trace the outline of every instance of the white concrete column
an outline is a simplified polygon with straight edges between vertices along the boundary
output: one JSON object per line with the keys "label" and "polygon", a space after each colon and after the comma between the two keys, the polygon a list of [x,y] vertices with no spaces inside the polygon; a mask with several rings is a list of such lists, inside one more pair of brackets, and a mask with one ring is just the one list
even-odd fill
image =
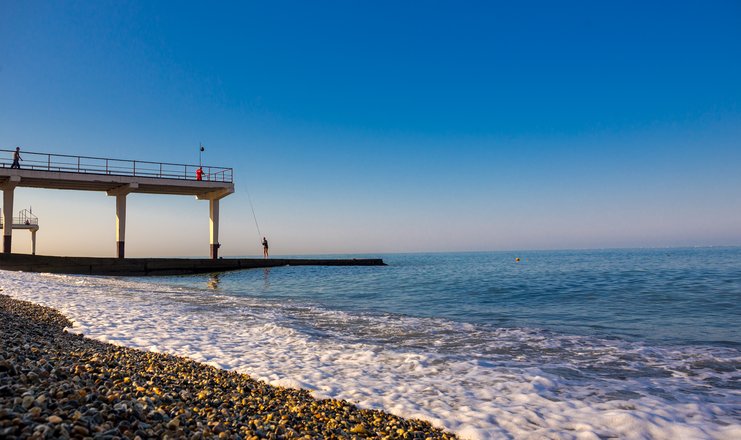
{"label": "white concrete column", "polygon": [[108,196],[116,196],[116,252],[118,258],[124,258],[125,254],[125,239],[126,217],[126,196],[138,188],[138,183],[131,183],[107,191]]}
{"label": "white concrete column", "polygon": [[14,192],[15,186],[10,186],[3,188],[3,253],[11,253],[12,231],[13,221],[12,216],[13,210]]}
{"label": "white concrete column", "polygon": [[219,241],[219,199],[209,199],[209,214],[210,236],[210,253],[212,259],[218,259],[218,250],[220,246]]}
{"label": "white concrete column", "polygon": [[35,255],[36,253],[36,234],[37,230],[33,229],[31,230],[32,248],[32,255]]}
{"label": "white concrete column", "polygon": [[198,200],[209,200],[209,215],[210,237],[210,254],[212,259],[217,259],[220,245],[219,240],[219,200],[234,192],[233,188],[225,189],[203,193],[196,196]]}
{"label": "white concrete column", "polygon": [[20,183],[21,177],[16,175],[17,176],[10,176],[7,181],[3,182],[0,187],[3,191],[3,206],[2,210],[3,218],[3,253],[11,253],[12,229],[13,224],[12,221],[14,194],[14,188]]}
{"label": "white concrete column", "polygon": [[118,194],[116,197],[116,236],[117,258],[124,258],[125,252],[125,238],[126,216],[126,194]]}

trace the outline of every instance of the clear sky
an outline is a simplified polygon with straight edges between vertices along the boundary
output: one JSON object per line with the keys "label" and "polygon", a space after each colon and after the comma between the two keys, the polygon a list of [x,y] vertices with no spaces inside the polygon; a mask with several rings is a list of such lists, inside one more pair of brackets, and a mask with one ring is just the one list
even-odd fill
{"label": "clear sky", "polygon": [[[0,148],[182,163],[198,163],[198,143],[205,144],[204,164],[235,167],[236,193],[222,200],[221,237],[223,255],[255,255],[261,252],[246,190],[250,190],[260,228],[275,254],[352,253],[719,245],[741,245],[741,1],[616,2],[304,1],[289,2],[39,1],[0,0]],[[115,255],[115,199],[104,194],[18,188],[15,209],[31,206],[40,219],[39,254]],[[135,195],[128,196],[127,256],[208,255],[208,204],[190,197]],[[28,253],[31,243],[25,231],[14,232],[14,249]]]}

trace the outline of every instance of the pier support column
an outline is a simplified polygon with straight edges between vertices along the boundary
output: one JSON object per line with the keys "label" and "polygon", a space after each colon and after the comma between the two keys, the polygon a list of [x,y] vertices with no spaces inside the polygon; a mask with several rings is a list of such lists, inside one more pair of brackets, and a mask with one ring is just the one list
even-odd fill
{"label": "pier support column", "polygon": [[35,255],[36,253],[36,234],[37,230],[36,229],[32,229],[31,231],[32,247],[32,255]]}
{"label": "pier support column", "polygon": [[108,196],[116,196],[116,252],[118,258],[125,258],[125,239],[126,217],[126,196],[131,192],[138,188],[138,183],[132,183],[107,191]]}
{"label": "pier support column", "polygon": [[124,258],[125,254],[125,237],[126,215],[126,194],[116,196],[116,238],[117,258]]}
{"label": "pier support column", "polygon": [[12,217],[14,194],[14,188],[4,189],[3,194],[3,253],[11,253],[12,231],[12,227],[13,221]]}
{"label": "pier support column", "polygon": [[3,253],[11,253],[11,252],[13,217],[12,218],[13,211],[14,191],[20,180],[20,176],[11,176],[7,181],[2,183],[0,187],[3,191]]}
{"label": "pier support column", "polygon": [[220,247],[219,238],[219,203],[220,199],[234,192],[233,188],[228,189],[213,191],[195,196],[199,200],[209,200],[209,218],[210,240],[210,255],[212,259],[218,259],[218,252]]}
{"label": "pier support column", "polygon": [[218,238],[219,228],[219,199],[209,199],[209,213],[210,235],[210,254],[212,259],[218,259],[218,250],[220,246]]}

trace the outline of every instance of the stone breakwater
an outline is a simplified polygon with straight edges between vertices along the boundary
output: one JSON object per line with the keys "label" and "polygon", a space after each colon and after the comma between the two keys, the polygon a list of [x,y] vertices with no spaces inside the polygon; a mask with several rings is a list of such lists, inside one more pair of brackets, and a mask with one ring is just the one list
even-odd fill
{"label": "stone breakwater", "polygon": [[130,349],[103,343],[65,332],[72,323],[56,310],[0,295],[0,438],[92,438],[96,439],[139,438],[223,438],[227,439],[286,438],[365,438],[454,439],[454,435],[435,428],[426,422],[401,418],[381,411],[360,409],[344,400],[314,400],[307,391],[275,387],[253,380],[246,375],[222,370],[179,357]]}

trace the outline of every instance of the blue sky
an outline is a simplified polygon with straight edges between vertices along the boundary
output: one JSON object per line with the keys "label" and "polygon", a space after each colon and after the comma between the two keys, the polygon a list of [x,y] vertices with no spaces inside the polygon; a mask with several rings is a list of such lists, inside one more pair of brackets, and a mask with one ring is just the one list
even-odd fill
{"label": "blue sky", "polygon": [[[251,255],[261,252],[246,192],[250,191],[262,232],[271,239],[273,252],[285,254],[720,245],[741,245],[741,4],[737,2],[450,2],[169,2],[49,2],[0,0],[0,148],[197,164],[199,141],[205,144],[204,163],[234,167],[237,192],[222,201],[222,254]],[[103,194],[21,189],[16,191],[16,208],[32,205],[41,220],[40,254],[114,255],[114,200]],[[127,255],[202,255],[208,252],[207,204],[190,198],[131,195],[128,208]],[[19,252],[29,247],[26,238],[16,231]]]}

